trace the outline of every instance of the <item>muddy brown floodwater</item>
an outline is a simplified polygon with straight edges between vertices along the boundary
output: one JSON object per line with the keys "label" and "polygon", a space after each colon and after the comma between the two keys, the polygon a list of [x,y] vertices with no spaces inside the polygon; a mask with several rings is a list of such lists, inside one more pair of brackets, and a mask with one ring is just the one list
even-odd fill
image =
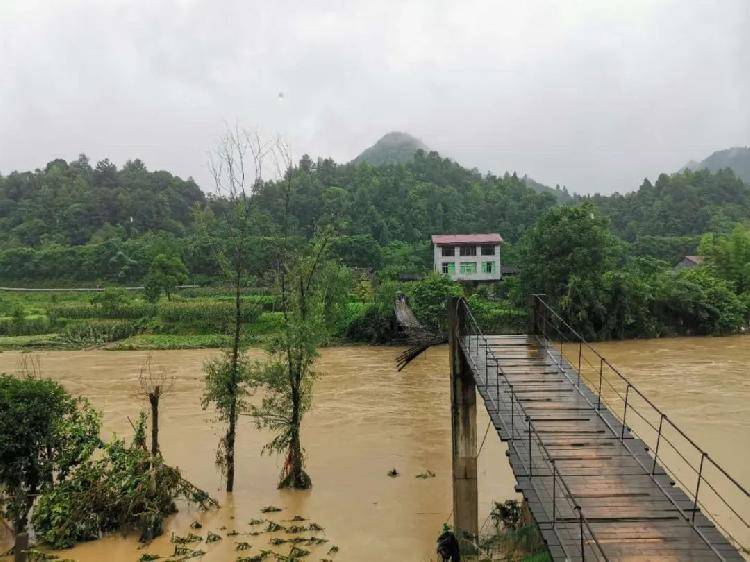
{"label": "muddy brown floodwater", "polygon": [[[198,519],[204,527],[199,532],[251,531],[248,520],[261,517],[260,508],[272,504],[284,510],[270,516],[280,523],[298,514],[323,526],[329,543],[313,549],[312,561],[324,557],[332,544],[340,548],[334,560],[435,560],[435,540],[451,511],[450,463],[451,445],[447,347],[433,349],[400,374],[395,368],[395,358],[402,349],[389,347],[344,347],[323,349],[316,369],[322,374],[316,385],[313,409],[304,420],[303,438],[313,489],[306,492],[280,491],[276,489],[281,460],[276,456],[261,456],[261,448],[270,435],[258,431],[246,417],[238,431],[237,479],[233,497],[227,497],[214,464],[216,446],[222,426],[200,407],[203,362],[218,352],[207,350],[153,352],[153,363],[177,377],[173,393],[162,399],[161,446],[166,461],[179,467],[187,478],[211,493],[223,504],[217,512],[202,513],[183,508],[169,523],[166,533],[143,551],[132,537],[111,536],[75,547],[59,554],[83,562],[135,562],[145,552],[166,556],[173,553],[170,534],[188,535],[190,522]],[[102,413],[105,433],[131,437],[132,431],[127,417],[134,419],[145,405],[137,394],[137,374],[146,354],[138,352],[93,351],[39,353],[43,374],[61,382],[70,393],[86,395]],[[514,481],[504,453],[506,447],[490,432],[479,461],[480,489],[483,518],[488,513],[491,500],[514,497]],[[203,543],[193,546],[208,551],[203,561],[234,561],[238,555],[249,556],[269,547],[269,534],[256,536],[240,535],[207,545]],[[15,370],[18,353],[0,353],[0,372]],[[480,410],[478,422],[481,440],[489,418]],[[250,542],[252,549],[235,553],[235,542]],[[414,476],[429,470],[435,473],[435,478],[419,479]],[[393,479],[386,474],[394,467],[402,475]],[[274,548],[277,552],[289,552],[289,546]]]}
{"label": "muddy brown floodwater", "polygon": [[[303,438],[314,488],[306,493],[276,490],[280,458],[259,454],[268,437],[245,418],[239,428],[236,490],[231,498],[222,492],[222,480],[212,461],[222,427],[200,405],[203,362],[218,352],[210,350],[153,352],[153,362],[177,377],[174,392],[162,400],[161,443],[166,461],[181,468],[187,478],[215,495],[223,505],[217,512],[201,513],[184,507],[170,520],[165,534],[143,550],[133,537],[110,536],[61,553],[80,562],[136,562],[143,552],[172,555],[171,532],[187,535],[192,521],[199,520],[204,527],[197,533],[218,532],[225,538],[217,543],[196,545],[206,551],[205,561],[233,561],[238,554],[248,556],[268,547],[269,534],[226,537],[228,531],[250,532],[249,519],[261,517],[260,507],[273,504],[284,509],[270,518],[280,522],[299,515],[322,525],[329,543],[313,549],[312,560],[323,558],[333,543],[340,548],[334,560],[434,561],[435,539],[451,510],[450,467],[450,416],[447,347],[433,348],[400,373],[394,367],[399,347],[341,347],[323,349],[317,368],[322,375],[316,384],[314,407],[304,421]],[[746,486],[750,481],[750,337],[688,338],[607,343],[596,346]],[[62,383],[72,393],[86,395],[103,414],[104,432],[130,438],[130,422],[145,404],[137,394],[137,373],[146,353],[97,351],[39,353],[44,374]],[[492,501],[514,497],[514,480],[505,456],[505,447],[491,429],[479,459],[480,521],[484,521]],[[0,372],[13,372],[19,353],[0,353]],[[487,425],[487,414],[479,407],[478,431],[480,443]],[[251,550],[235,552],[235,542],[250,542]],[[435,478],[414,478],[428,469],[436,474]],[[402,475],[392,479],[386,474],[393,467]]]}

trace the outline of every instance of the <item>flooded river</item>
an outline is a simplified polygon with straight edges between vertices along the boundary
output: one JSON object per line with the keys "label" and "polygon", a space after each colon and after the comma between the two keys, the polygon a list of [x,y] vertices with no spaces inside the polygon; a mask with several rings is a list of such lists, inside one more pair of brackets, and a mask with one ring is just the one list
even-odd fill
{"label": "flooded river", "polygon": [[[331,544],[340,547],[336,560],[434,560],[434,541],[451,510],[450,467],[450,419],[447,347],[432,349],[399,374],[393,364],[400,349],[384,347],[343,347],[323,349],[317,370],[324,374],[317,382],[313,409],[305,420],[303,439],[314,489],[304,492],[276,490],[280,458],[259,454],[269,435],[255,429],[247,418],[239,428],[236,489],[231,498],[222,492],[222,479],[212,463],[222,426],[200,407],[203,362],[217,351],[205,350],[153,352],[153,362],[177,377],[174,391],[162,401],[161,442],[166,461],[180,467],[186,477],[221,500],[221,510],[201,514],[185,508],[170,521],[165,535],[141,551],[136,540],[115,535],[65,551],[64,556],[83,562],[135,562],[145,552],[167,556],[173,554],[170,533],[187,534],[194,519],[203,523],[202,534],[213,530],[225,537],[221,542],[196,545],[206,551],[205,561],[233,560],[239,555],[251,556],[268,547],[268,535],[226,537],[227,531],[250,532],[249,519],[260,517],[260,507],[273,504],[284,509],[271,518],[282,523],[298,514],[323,526],[329,543],[312,548],[315,560],[325,556]],[[616,342],[597,346],[613,363],[746,485],[750,478],[750,337],[735,337]],[[44,374],[61,382],[72,393],[86,395],[102,413],[105,433],[131,437],[130,422],[146,404],[137,394],[137,375],[146,353],[97,351],[47,352],[39,354]],[[514,497],[514,480],[505,457],[505,447],[491,430],[479,459],[480,522],[484,520],[492,501]],[[13,372],[20,354],[0,352],[0,371]],[[480,442],[487,426],[487,415],[479,408],[478,432]],[[239,540],[253,545],[249,551],[234,552]],[[414,478],[427,470],[434,472],[435,478]],[[386,473],[395,467],[401,476],[391,479]]]}

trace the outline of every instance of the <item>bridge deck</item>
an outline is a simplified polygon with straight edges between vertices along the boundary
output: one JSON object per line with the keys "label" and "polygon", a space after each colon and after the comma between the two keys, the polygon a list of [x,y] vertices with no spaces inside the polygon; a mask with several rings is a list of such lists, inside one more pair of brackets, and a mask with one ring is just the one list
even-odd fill
{"label": "bridge deck", "polygon": [[693,502],[670,478],[659,464],[655,465],[645,443],[633,436],[604,405],[597,409],[597,396],[582,382],[578,383],[576,370],[551,348],[541,346],[535,336],[463,336],[461,346],[489,414],[500,437],[509,443],[508,457],[518,483],[517,488],[524,496],[555,560],[744,560],[739,553],[703,514],[694,509]]}

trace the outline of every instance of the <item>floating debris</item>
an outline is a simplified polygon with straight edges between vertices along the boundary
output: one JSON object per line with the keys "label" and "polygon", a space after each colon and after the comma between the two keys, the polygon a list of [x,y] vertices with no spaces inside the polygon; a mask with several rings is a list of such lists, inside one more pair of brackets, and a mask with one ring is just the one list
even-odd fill
{"label": "floating debris", "polygon": [[253,556],[245,557],[238,557],[236,562],[260,562],[264,560],[269,557],[273,552],[269,550],[262,550],[259,554]]}
{"label": "floating debris", "polygon": [[[57,555],[40,551],[39,549],[31,548],[24,551],[30,562],[43,562],[47,561],[62,562],[76,562],[76,561],[68,558],[64,559],[59,558]],[[0,557],[10,556],[13,552],[13,547],[9,551],[0,553]]]}
{"label": "floating debris", "polygon": [[142,555],[141,556],[138,562],[149,562],[160,559],[162,557],[159,555],[146,553]]}
{"label": "floating debris", "polygon": [[339,547],[335,545],[331,546],[327,553],[329,555],[331,555],[339,552]]}
{"label": "floating debris", "polygon": [[243,551],[248,550],[252,547],[249,543],[245,542],[238,542],[240,543],[236,543],[235,551]]}
{"label": "floating debris", "polygon": [[222,538],[219,534],[211,532],[209,532],[206,538],[206,543],[210,543],[217,542],[222,540]]}
{"label": "floating debris", "polygon": [[204,551],[199,549],[193,551],[189,554],[188,558],[198,558],[202,557],[207,553]]}
{"label": "floating debris", "polygon": [[324,528],[318,524],[314,522],[311,522],[308,527],[308,530],[314,532],[324,531]]}
{"label": "floating debris", "polygon": [[171,542],[177,544],[186,544],[196,542],[202,542],[202,537],[193,533],[189,533],[188,537],[183,537],[176,535],[173,533],[171,538]]}
{"label": "floating debris", "polygon": [[235,530],[231,530],[226,533],[228,537],[235,536],[239,535],[239,531]]}
{"label": "floating debris", "polygon": [[269,521],[267,526],[266,528],[266,532],[271,532],[286,531],[285,527],[279,524],[272,521]]}
{"label": "floating debris", "polygon": [[202,527],[203,527],[201,523],[197,521],[193,521],[190,525],[190,528],[195,529],[202,529]]}
{"label": "floating debris", "polygon": [[296,534],[305,532],[309,529],[306,526],[302,525],[291,525],[291,526],[287,528],[287,532],[291,534]]}
{"label": "floating debris", "polygon": [[328,542],[328,539],[317,537],[311,537],[307,539],[306,538],[305,543],[307,546],[311,546],[323,544]]}
{"label": "floating debris", "polygon": [[282,511],[282,509],[272,505],[271,505],[261,508],[261,513],[271,513],[278,512]]}
{"label": "floating debris", "polygon": [[288,556],[288,560],[294,560],[298,558],[307,557],[311,552],[305,549],[304,549],[297,546],[293,546]]}
{"label": "floating debris", "polygon": [[296,515],[290,520],[296,522],[306,521],[307,520],[303,517],[299,515]]}
{"label": "floating debris", "polygon": [[392,478],[398,477],[400,474],[397,470],[396,468],[392,468],[392,469],[388,471],[387,475]]}
{"label": "floating debris", "polygon": [[414,477],[421,479],[435,478],[436,474],[430,470],[429,469],[424,472],[417,475]]}
{"label": "floating debris", "polygon": [[273,545],[276,546],[290,542],[285,539],[277,537],[272,537],[269,542]]}
{"label": "floating debris", "polygon": [[258,519],[252,518],[248,523],[248,525],[255,526],[253,525],[258,525],[263,523],[267,521],[264,519]]}
{"label": "floating debris", "polygon": [[173,553],[172,556],[179,556],[181,557],[189,555],[192,551],[192,549],[188,547],[175,545]]}

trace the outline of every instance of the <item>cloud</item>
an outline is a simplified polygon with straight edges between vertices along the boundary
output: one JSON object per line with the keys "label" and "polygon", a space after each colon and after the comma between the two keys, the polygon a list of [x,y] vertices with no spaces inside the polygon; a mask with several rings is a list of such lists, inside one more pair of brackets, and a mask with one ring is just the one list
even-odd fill
{"label": "cloud", "polygon": [[228,121],[286,136],[298,156],[305,152],[347,161],[390,129],[407,130],[444,154],[482,170],[515,170],[550,184],[560,183],[582,192],[636,189],[642,178],[677,169],[687,161],[728,146],[750,144],[750,8],[748,0],[727,0],[719,4],[694,0],[482,1],[444,2],[435,0],[362,2],[66,1],[5,0],[0,7],[0,171],[35,168],[56,157],[73,158],[80,152],[121,163],[137,156],[151,167],[195,177],[205,189],[211,188],[205,156]]}

